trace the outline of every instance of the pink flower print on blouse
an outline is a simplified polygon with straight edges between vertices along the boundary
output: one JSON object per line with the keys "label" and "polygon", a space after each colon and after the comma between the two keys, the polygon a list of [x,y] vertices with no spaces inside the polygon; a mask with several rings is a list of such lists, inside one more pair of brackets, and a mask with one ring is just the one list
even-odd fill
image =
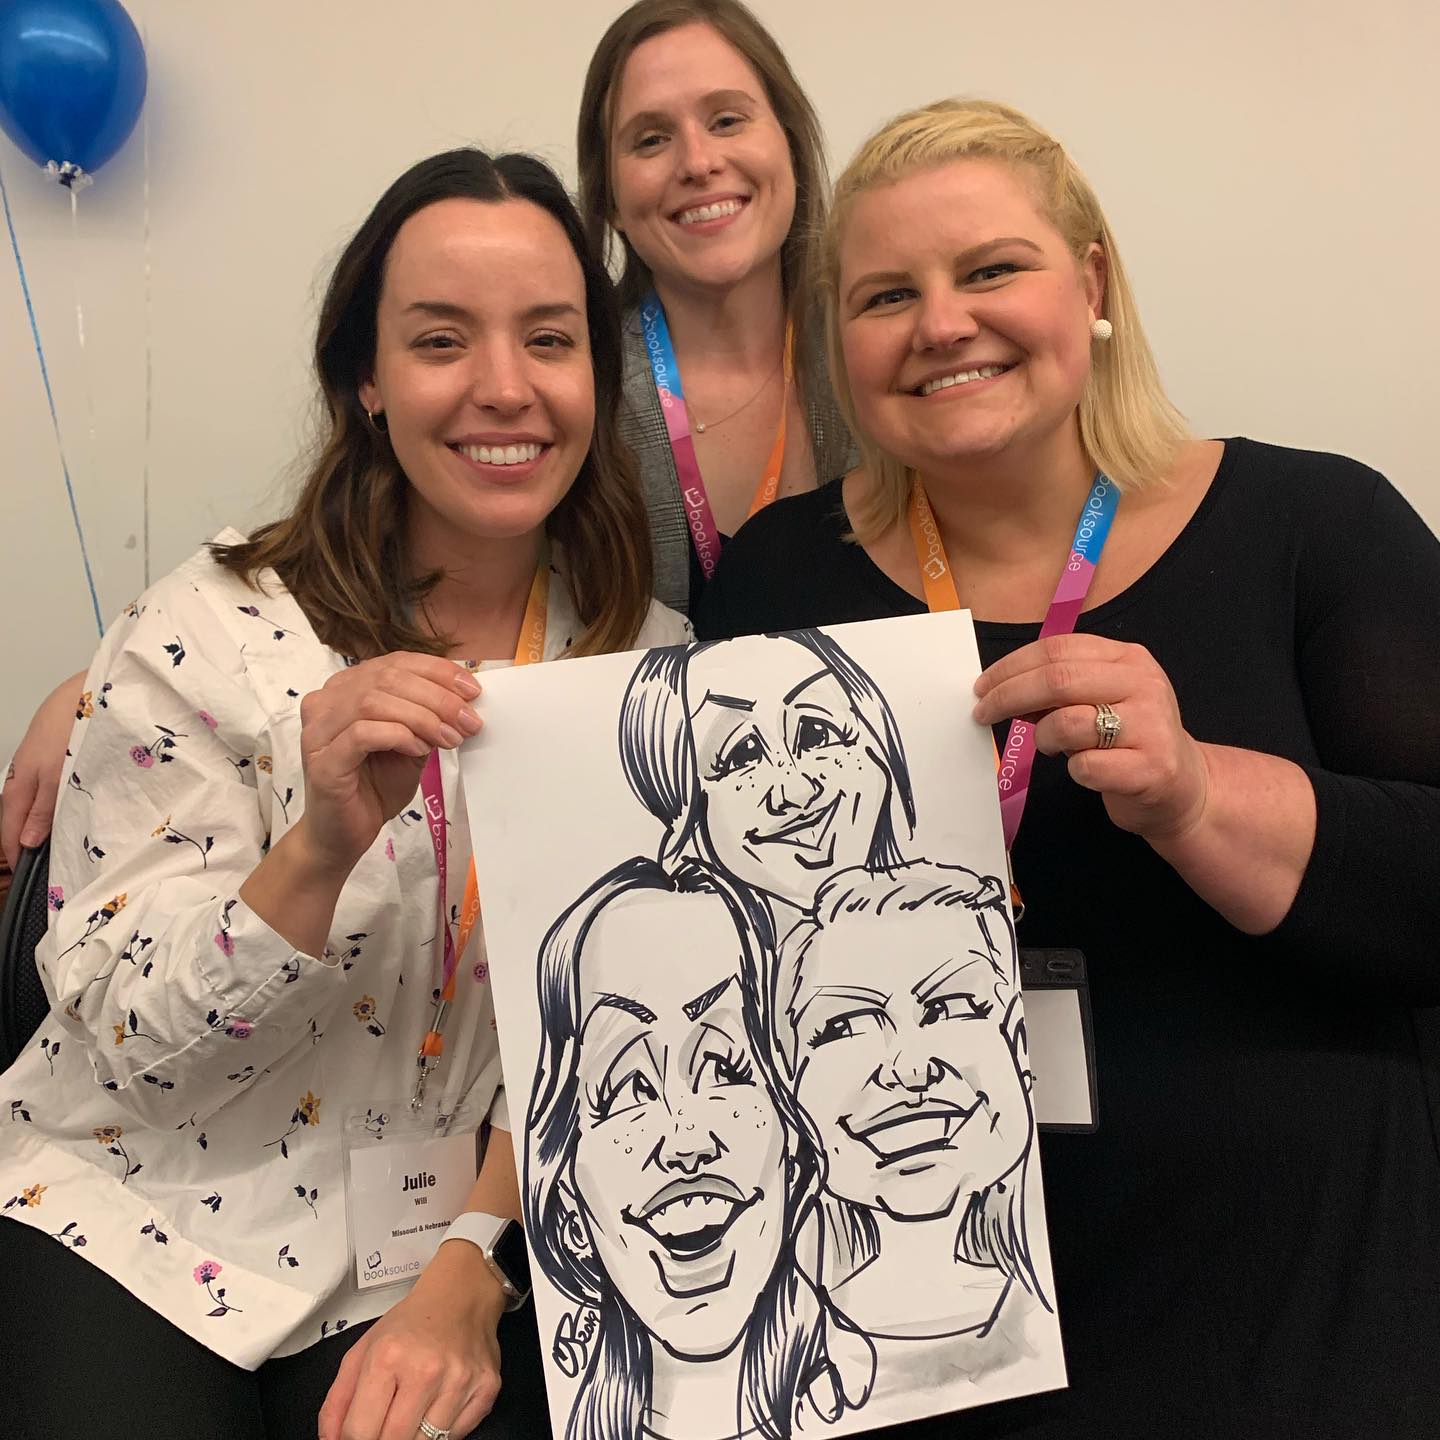
{"label": "pink flower print on blouse", "polygon": [[[231,924],[231,911],[238,902],[238,898],[225,901],[222,911],[219,929],[213,938],[214,943],[227,958],[233,957],[235,950],[234,942],[229,932]],[[155,834],[162,833],[165,827],[161,827]],[[170,821],[167,816],[166,826]]]}
{"label": "pink flower print on blouse", "polygon": [[393,839],[387,838],[384,850],[387,859],[393,862],[395,859],[395,852]]}
{"label": "pink flower print on blouse", "polygon": [[222,1287],[217,1290],[211,1288],[214,1281],[220,1274],[223,1268],[219,1262],[212,1260],[205,1260],[192,1272],[196,1283],[203,1286],[216,1307],[207,1313],[207,1318],[221,1317],[233,1310],[237,1313],[244,1313],[239,1308],[231,1305],[225,1301],[225,1289]]}
{"label": "pink flower print on blouse", "polygon": [[250,1038],[254,1028],[253,1022],[242,1018],[234,1018],[226,1027],[226,1034],[232,1038],[243,1040]]}
{"label": "pink flower print on blouse", "polygon": [[476,982],[483,983],[488,979],[488,962],[483,959],[475,964],[473,968],[473,977]]}
{"label": "pink flower print on blouse", "polygon": [[165,726],[155,725],[155,729],[160,732],[158,738],[148,746],[138,745],[130,747],[129,754],[132,761],[138,768],[147,769],[152,767],[157,759],[164,763],[173,762],[174,757],[171,752],[176,748],[177,741],[189,738],[186,733],[174,731]]}
{"label": "pink flower print on blouse", "polygon": [[50,885],[47,890],[47,909],[52,912],[57,912],[63,908],[65,901],[63,887],[59,885]]}
{"label": "pink flower print on blouse", "polygon": [[209,712],[205,710],[201,710],[197,712],[197,717],[212,731],[216,730],[218,722],[214,716]]}

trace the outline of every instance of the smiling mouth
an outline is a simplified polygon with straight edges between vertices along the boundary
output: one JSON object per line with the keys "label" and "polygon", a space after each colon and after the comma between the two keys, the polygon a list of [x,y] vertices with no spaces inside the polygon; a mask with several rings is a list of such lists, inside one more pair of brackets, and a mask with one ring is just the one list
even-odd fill
{"label": "smiling mouth", "polygon": [[713,203],[690,207],[674,214],[673,219],[683,227],[695,225],[721,219],[729,218],[740,213],[749,202],[748,198],[738,197],[730,197]]}
{"label": "smiling mouth", "polygon": [[745,833],[745,840],[753,847],[770,844],[788,845],[797,852],[795,858],[799,864],[808,868],[820,868],[832,864],[835,848],[834,819],[846,792],[840,791],[829,804],[821,809],[807,811],[773,831],[763,833],[753,828]]}
{"label": "smiling mouth", "polygon": [[747,1198],[728,1178],[704,1175],[696,1179],[675,1181],[661,1190],[636,1213],[627,1207],[621,1210],[622,1222],[638,1227],[651,1237],[671,1260],[683,1263],[699,1260],[713,1254],[741,1215],[764,1197],[759,1188]]}
{"label": "smiling mouth", "polygon": [[452,443],[448,445],[451,450],[475,464],[496,467],[505,467],[525,465],[538,460],[551,446],[530,441],[515,444],[471,445]]}
{"label": "smiling mouth", "polygon": [[911,389],[909,393],[920,398],[925,398],[942,391],[964,386],[978,381],[996,378],[1015,368],[1015,362],[999,364],[988,364],[977,367],[962,368],[948,374],[932,378]]}
{"label": "smiling mouth", "polygon": [[[643,1231],[659,1246],[665,1258],[684,1267],[713,1255],[739,1218],[766,1195],[762,1188],[745,1198],[739,1188],[722,1175],[702,1175],[698,1178],[672,1182],[635,1212],[627,1205],[621,1212],[621,1220]],[[678,1286],[668,1278],[660,1255],[651,1251],[663,1285],[673,1296],[700,1295],[729,1285],[734,1262],[733,1253],[722,1275],[711,1281],[710,1266],[699,1287]]]}
{"label": "smiling mouth", "polygon": [[951,1148],[959,1133],[987,1100],[983,1092],[977,1092],[976,1102],[968,1109],[948,1102],[927,1101],[920,1104],[891,1106],[865,1122],[857,1124],[852,1117],[840,1117],[839,1124],[846,1133],[866,1146],[877,1158],[877,1169]]}

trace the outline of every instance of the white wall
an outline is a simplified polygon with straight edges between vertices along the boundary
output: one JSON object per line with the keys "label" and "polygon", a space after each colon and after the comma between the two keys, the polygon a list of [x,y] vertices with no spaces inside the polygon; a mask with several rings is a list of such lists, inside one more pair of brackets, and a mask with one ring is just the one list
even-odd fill
{"label": "white wall", "polygon": [[[945,93],[989,94],[1026,108],[1066,140],[1095,183],[1117,228],[1170,389],[1197,429],[1350,452],[1386,471],[1434,526],[1440,526],[1440,479],[1432,463],[1429,415],[1440,392],[1440,204],[1433,177],[1440,132],[1440,8],[1430,0],[1220,0],[1178,8],[1143,0],[1031,0],[1023,6],[912,0],[905,4],[756,0],[816,102],[838,162],[887,114]],[[145,136],[140,132],[80,198],[77,228],[67,199],[2,139],[0,147],[106,621],[143,586],[145,472],[148,466],[150,568],[158,576],[225,521],[245,527],[276,509],[308,415],[307,343],[327,265],[385,185],[417,157],[462,142],[537,150],[573,178],[572,132],[583,67],[619,0],[480,5],[471,0],[249,0],[243,7],[191,0],[128,0],[148,48],[150,440],[145,444]],[[0,553],[4,623],[0,753],[7,753],[43,690],[88,658],[96,637],[17,278],[0,240]],[[83,365],[75,327],[76,288],[86,321]]]}

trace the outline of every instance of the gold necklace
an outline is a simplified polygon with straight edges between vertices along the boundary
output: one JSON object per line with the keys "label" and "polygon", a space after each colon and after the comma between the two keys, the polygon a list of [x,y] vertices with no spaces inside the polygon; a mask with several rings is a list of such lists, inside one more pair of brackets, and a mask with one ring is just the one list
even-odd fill
{"label": "gold necklace", "polygon": [[686,406],[694,423],[695,434],[703,434],[709,429],[717,428],[736,416],[755,402],[768,386],[781,367],[783,360],[783,353],[780,361],[777,361],[776,365],[765,377],[758,389],[744,402],[719,420],[704,423],[695,415],[693,405]]}

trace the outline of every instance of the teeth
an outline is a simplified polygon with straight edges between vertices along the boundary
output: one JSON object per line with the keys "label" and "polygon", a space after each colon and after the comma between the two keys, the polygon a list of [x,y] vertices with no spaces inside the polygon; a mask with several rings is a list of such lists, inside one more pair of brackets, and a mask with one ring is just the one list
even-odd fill
{"label": "teeth", "polygon": [[1006,367],[1002,365],[987,365],[974,370],[962,371],[926,382],[920,388],[919,393],[923,396],[928,396],[942,389],[965,384],[975,380],[991,378],[1004,372]]}
{"label": "teeth", "polygon": [[744,203],[735,199],[731,199],[699,207],[681,213],[678,220],[683,224],[694,224],[738,213]]}
{"label": "teeth", "polygon": [[494,465],[513,465],[537,459],[544,447],[533,443],[499,446],[464,446],[458,447],[468,458],[478,463]]}
{"label": "teeth", "polygon": [[687,1195],[675,1199],[653,1212],[646,1222],[652,1230],[665,1237],[692,1232],[700,1228],[723,1223],[728,1217],[734,1202],[725,1198],[703,1195]]}

